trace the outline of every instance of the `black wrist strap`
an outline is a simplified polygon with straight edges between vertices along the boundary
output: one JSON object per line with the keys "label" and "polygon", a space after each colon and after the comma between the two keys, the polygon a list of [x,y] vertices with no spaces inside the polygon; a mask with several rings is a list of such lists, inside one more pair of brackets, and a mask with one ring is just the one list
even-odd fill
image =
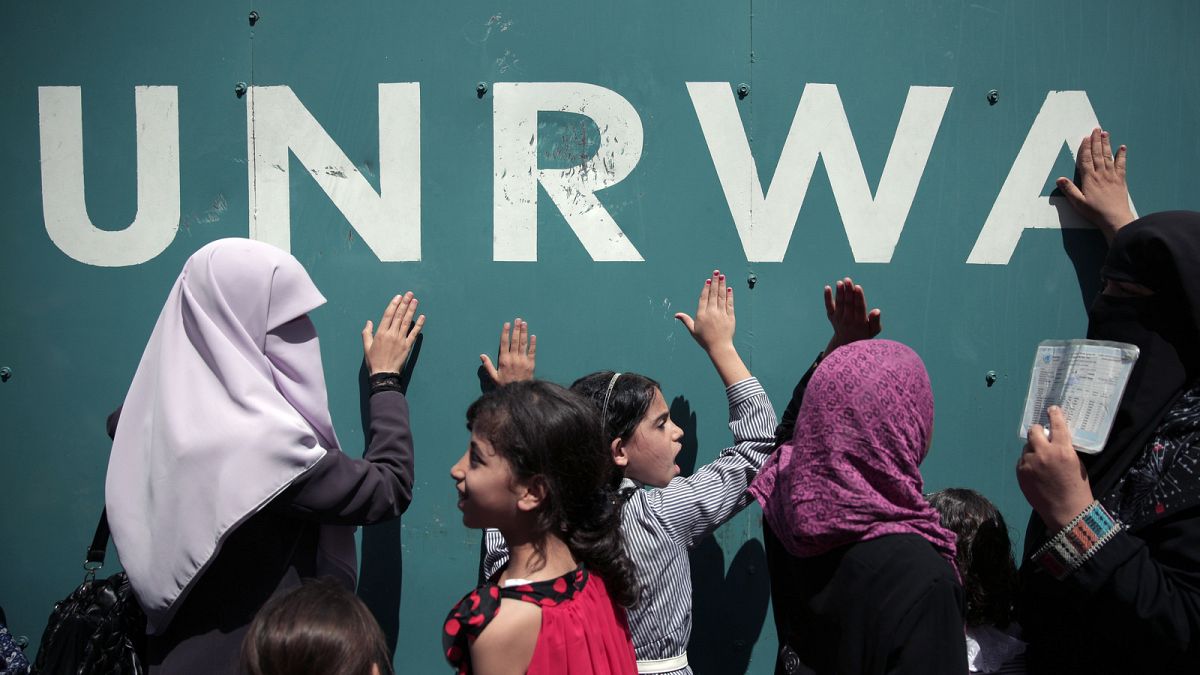
{"label": "black wrist strap", "polygon": [[371,395],[384,391],[394,391],[402,393],[400,372],[383,372],[370,375],[368,382]]}

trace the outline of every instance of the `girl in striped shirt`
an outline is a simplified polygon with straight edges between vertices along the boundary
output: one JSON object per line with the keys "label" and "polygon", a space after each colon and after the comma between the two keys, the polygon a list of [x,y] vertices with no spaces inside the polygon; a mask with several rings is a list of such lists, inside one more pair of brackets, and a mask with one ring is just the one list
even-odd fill
{"label": "girl in striped shirt", "polygon": [[[690,674],[686,651],[692,628],[692,590],[688,550],[747,505],[750,499],[744,491],[774,447],[775,412],[764,390],[743,363],[733,343],[735,329],[734,294],[720,271],[714,271],[702,288],[695,317],[680,312],[677,317],[709,357],[726,388],[733,441],[715,460],[682,478],[676,460],[684,433],[673,421],[658,382],[639,374],[608,371],[593,373],[577,380],[570,388],[592,400],[601,413],[603,436],[624,476],[620,491],[623,501],[621,527],[642,593],[628,615],[638,662],[638,673]],[[485,355],[480,358],[497,385],[532,377],[536,344],[525,323],[517,319],[513,333],[506,324],[502,337],[498,368]],[[496,530],[487,531],[482,573],[488,578],[509,559],[504,539]]]}

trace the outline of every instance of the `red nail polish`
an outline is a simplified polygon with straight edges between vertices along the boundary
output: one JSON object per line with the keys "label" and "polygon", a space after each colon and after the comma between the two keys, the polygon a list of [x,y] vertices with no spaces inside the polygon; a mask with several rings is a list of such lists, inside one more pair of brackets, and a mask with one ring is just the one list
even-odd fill
{"label": "red nail polish", "polygon": [[724,275],[720,275],[719,279],[724,281],[725,277]]}
{"label": "red nail polish", "polygon": [[710,285],[712,282],[711,278],[706,280],[706,285]]}

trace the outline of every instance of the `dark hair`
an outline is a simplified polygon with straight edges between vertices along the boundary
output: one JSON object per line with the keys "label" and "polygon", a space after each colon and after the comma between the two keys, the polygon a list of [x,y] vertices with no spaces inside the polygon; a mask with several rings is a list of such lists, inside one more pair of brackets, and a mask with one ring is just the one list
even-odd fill
{"label": "dark hair", "polygon": [[660,387],[658,382],[637,373],[622,373],[609,391],[609,386],[615,371],[599,371],[579,378],[571,386],[571,390],[591,400],[599,413],[603,410],[605,397],[608,396],[608,406],[601,424],[596,427],[601,429],[604,443],[608,445],[616,438],[628,440],[641,420],[646,414],[656,392]]}
{"label": "dark hair", "polygon": [[343,586],[331,579],[308,579],[299,587],[271,599],[257,613],[242,643],[241,671],[247,675],[371,675],[373,666],[378,667],[380,675],[392,675],[391,654],[378,623],[361,600]]}
{"label": "dark hair", "polygon": [[[536,514],[536,536],[552,534],[559,536],[578,559],[603,578],[614,600],[628,608],[636,602],[638,593],[632,563],[626,553],[620,526],[621,511],[616,492],[622,477],[606,445],[596,432],[600,424],[595,406],[578,394],[550,382],[534,380],[511,383],[487,393],[471,405],[467,412],[468,428],[488,439],[498,453],[508,461],[515,479],[525,481],[538,477],[545,481],[546,496]],[[542,549],[535,544],[535,551],[542,555]]]}
{"label": "dark hair", "polygon": [[929,502],[940,514],[941,524],[957,534],[957,561],[967,599],[965,619],[968,626],[991,624],[1003,630],[1013,619],[1013,606],[1018,580],[1007,526],[1001,514],[991,502],[978,492],[964,488],[950,488],[930,495]]}

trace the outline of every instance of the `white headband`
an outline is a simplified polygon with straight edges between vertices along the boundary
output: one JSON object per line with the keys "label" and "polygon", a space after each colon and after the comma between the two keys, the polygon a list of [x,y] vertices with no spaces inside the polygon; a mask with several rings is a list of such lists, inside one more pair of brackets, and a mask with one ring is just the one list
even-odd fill
{"label": "white headband", "polygon": [[610,399],[615,383],[622,373],[618,372],[615,372],[608,384],[603,402],[601,420],[601,430],[603,433],[607,420],[607,411]]}

